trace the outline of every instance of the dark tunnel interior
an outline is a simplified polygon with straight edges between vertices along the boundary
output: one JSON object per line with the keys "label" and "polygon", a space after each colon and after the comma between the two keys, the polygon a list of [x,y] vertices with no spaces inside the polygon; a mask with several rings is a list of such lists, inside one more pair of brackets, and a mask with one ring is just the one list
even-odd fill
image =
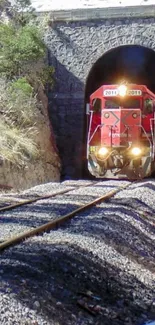
{"label": "dark tunnel interior", "polygon": [[146,47],[138,45],[124,45],[110,50],[101,56],[92,67],[87,78],[85,92],[85,102],[89,102],[89,97],[91,93],[92,93],[103,84],[117,84],[123,81],[130,83],[134,83],[143,84],[147,86],[152,92],[155,92],[155,51]]}

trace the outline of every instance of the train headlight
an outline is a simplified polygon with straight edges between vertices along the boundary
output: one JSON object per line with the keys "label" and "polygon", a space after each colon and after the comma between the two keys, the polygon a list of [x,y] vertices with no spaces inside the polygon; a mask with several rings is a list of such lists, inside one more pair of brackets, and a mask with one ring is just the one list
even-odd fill
{"label": "train headlight", "polygon": [[104,116],[105,118],[109,118],[109,113],[105,113]]}
{"label": "train headlight", "polygon": [[131,149],[131,154],[135,156],[140,156],[142,152],[141,148],[137,147],[135,147]]}
{"label": "train headlight", "polygon": [[109,150],[105,147],[101,147],[98,152],[98,155],[102,157],[106,156],[108,154]]}
{"label": "train headlight", "polygon": [[137,118],[137,114],[135,113],[133,113],[132,116],[133,118]]}
{"label": "train headlight", "polygon": [[127,86],[125,85],[120,85],[118,88],[118,92],[121,97],[124,97],[127,93]]}

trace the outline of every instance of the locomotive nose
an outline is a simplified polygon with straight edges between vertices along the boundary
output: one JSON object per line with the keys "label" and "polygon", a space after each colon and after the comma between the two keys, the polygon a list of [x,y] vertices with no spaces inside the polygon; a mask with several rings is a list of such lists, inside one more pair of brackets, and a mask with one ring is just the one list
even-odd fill
{"label": "locomotive nose", "polygon": [[108,109],[104,109],[103,112],[101,120],[102,125],[101,134],[101,145],[114,146],[114,147],[123,146],[127,146],[128,143],[132,143],[138,140],[140,136],[141,130],[140,126],[141,124],[141,113],[140,109],[114,109],[110,110]]}

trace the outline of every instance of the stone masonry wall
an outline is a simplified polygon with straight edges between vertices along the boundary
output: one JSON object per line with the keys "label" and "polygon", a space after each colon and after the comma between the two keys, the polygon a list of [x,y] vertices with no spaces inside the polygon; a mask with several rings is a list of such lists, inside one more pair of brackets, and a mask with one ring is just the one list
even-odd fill
{"label": "stone masonry wall", "polygon": [[142,18],[130,17],[123,18],[118,16],[117,18],[102,18],[90,20],[91,19],[79,20],[73,19],[70,21],[58,21],[55,15],[51,21],[49,30],[46,36],[46,41],[49,51],[49,64],[55,66],[55,86],[52,92],[49,93],[49,98],[50,116],[56,137],[57,144],[59,149],[63,165],[63,176],[80,177],[82,166],[83,128],[84,124],[84,101],[86,80],[90,70],[96,61],[108,50],[123,45],[127,45],[132,44],[141,45],[155,50],[155,18],[141,17]]}

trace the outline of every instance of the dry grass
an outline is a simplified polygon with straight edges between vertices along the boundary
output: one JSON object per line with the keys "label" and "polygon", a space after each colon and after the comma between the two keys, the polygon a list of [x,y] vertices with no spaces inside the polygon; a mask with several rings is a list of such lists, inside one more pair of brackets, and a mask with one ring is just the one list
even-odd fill
{"label": "dry grass", "polygon": [[33,139],[35,133],[36,135],[36,130],[32,128],[28,129],[28,128],[22,131],[16,127],[12,127],[8,126],[5,122],[1,121],[0,122],[0,128],[1,132],[0,139],[0,156],[1,160],[6,161],[8,161],[17,165],[20,166],[30,160],[35,159],[39,156],[39,150],[34,140]]}
{"label": "dry grass", "polygon": [[1,161],[8,161],[19,166],[24,164],[28,161],[36,159],[39,155],[39,149],[37,146],[35,139],[37,135],[38,131],[35,122],[38,111],[36,99],[32,96],[28,97],[19,91],[13,94],[10,94],[9,90],[5,83],[1,86],[0,103],[0,157]]}
{"label": "dry grass", "polygon": [[37,106],[37,102],[36,98],[32,95],[27,95],[22,92],[22,90],[18,89],[17,89],[13,92],[10,91],[9,85],[2,84],[1,86],[0,103],[0,110],[3,115],[3,117],[7,123],[13,125],[13,124],[22,128],[29,126],[33,126],[35,121],[35,117],[37,116],[38,112]]}

